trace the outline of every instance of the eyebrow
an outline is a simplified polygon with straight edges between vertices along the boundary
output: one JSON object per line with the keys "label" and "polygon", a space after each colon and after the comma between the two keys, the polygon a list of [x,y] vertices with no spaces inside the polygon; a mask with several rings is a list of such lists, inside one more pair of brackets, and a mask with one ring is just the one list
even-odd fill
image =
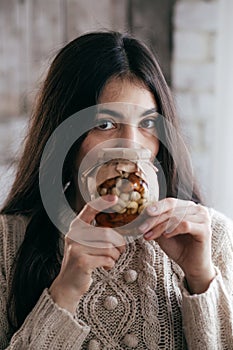
{"label": "eyebrow", "polygon": [[[98,113],[111,115],[112,117],[123,118],[124,118],[123,114],[119,112],[109,109],[107,109],[103,108],[105,109],[100,109],[99,108]],[[148,110],[147,110],[140,115],[140,117],[142,117],[153,114],[153,113],[157,113],[158,111],[156,107],[152,108]]]}
{"label": "eyebrow", "polygon": [[153,108],[152,108],[144,112],[141,116],[145,116],[155,113],[159,112],[158,111],[156,107],[155,107]]}

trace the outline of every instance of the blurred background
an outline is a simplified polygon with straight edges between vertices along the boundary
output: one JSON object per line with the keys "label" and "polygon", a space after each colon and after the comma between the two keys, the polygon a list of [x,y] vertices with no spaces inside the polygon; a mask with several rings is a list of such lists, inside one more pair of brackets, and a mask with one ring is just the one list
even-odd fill
{"label": "blurred background", "polygon": [[233,12],[233,0],[79,0],[0,0],[0,205],[6,197],[14,177],[14,170],[20,153],[28,119],[32,110],[33,101],[51,61],[59,49],[70,40],[83,33],[99,29],[109,29],[127,31],[142,39],[152,48],[158,59],[174,95],[182,127],[188,143],[195,173],[205,198],[206,204],[219,210],[233,218],[233,190],[232,186],[233,160],[233,48],[233,22],[231,16]]}

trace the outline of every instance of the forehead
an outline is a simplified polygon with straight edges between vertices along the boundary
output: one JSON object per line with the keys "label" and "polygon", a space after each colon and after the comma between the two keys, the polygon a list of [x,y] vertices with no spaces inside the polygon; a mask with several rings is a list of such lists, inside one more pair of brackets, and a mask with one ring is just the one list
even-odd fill
{"label": "forehead", "polygon": [[157,105],[153,94],[145,87],[143,83],[138,80],[131,80],[118,78],[114,78],[107,83],[102,91],[98,101],[99,105],[99,110],[111,110],[116,112],[120,115],[129,117],[133,114],[139,116],[148,110],[156,109]]}
{"label": "forehead", "polygon": [[114,78],[107,82],[102,91],[99,97],[98,103],[124,102],[142,106],[142,107],[146,108],[150,108],[156,105],[156,102],[154,96],[144,84],[138,80],[134,79],[133,80],[118,78]]}

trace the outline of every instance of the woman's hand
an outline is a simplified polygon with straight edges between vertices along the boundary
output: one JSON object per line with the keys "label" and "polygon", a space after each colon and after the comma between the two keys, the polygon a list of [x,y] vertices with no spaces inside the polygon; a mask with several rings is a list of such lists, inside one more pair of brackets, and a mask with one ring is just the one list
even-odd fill
{"label": "woman's hand", "polygon": [[211,223],[208,209],[201,205],[198,205],[193,202],[170,198],[166,198],[147,208],[147,218],[143,224],[139,229],[143,233],[146,240],[156,240],[165,253],[179,265],[184,272],[190,292],[199,294],[207,290],[210,283],[215,276],[215,271],[211,256]]}
{"label": "woman's hand", "polygon": [[106,269],[111,269],[121,254],[125,249],[125,241],[122,236],[112,229],[106,228],[95,227],[91,225],[97,213],[102,210],[110,207],[117,202],[117,197],[113,196],[105,196],[87,204],[71,224],[69,232],[65,236],[64,256],[59,274],[50,287],[49,291],[54,301],[60,306],[74,313],[81,297],[89,288],[92,282],[92,271],[98,267],[103,267]]}

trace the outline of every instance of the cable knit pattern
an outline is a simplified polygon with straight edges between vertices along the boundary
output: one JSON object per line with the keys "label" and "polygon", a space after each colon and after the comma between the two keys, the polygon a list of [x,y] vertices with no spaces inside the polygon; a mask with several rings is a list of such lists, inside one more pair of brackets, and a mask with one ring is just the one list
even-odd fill
{"label": "cable knit pattern", "polygon": [[82,349],[95,350],[128,350],[133,349],[148,350],[233,350],[233,224],[229,219],[213,210],[209,210],[212,216],[213,244],[213,260],[216,267],[216,276],[205,293],[198,295],[190,295],[185,287],[183,272],[179,267],[167,257],[156,242],[147,242],[141,237],[134,241],[129,240],[126,251],[121,255],[114,268],[109,271],[99,268],[93,272],[93,282],[89,290],[81,299],[74,316],[54,303],[46,289],[20,329],[12,336],[6,317],[6,303],[9,291],[10,277],[10,270],[16,253],[24,237],[27,221],[24,217],[16,216],[0,216],[0,349],[17,350],[31,349],[70,350]]}
{"label": "cable knit pattern", "polygon": [[[151,246],[148,242],[143,243],[140,239],[140,246],[141,248],[140,253],[139,260],[142,264],[141,272],[139,273],[138,282],[139,288],[142,292],[140,296],[141,302],[141,313],[144,319],[143,326],[143,336],[145,344],[149,350],[155,349],[154,350],[158,349],[158,347],[160,336],[160,326],[158,318],[158,310],[159,312],[157,293],[157,277],[156,270],[154,270],[155,260],[155,252]],[[145,285],[146,278],[148,283]]]}

